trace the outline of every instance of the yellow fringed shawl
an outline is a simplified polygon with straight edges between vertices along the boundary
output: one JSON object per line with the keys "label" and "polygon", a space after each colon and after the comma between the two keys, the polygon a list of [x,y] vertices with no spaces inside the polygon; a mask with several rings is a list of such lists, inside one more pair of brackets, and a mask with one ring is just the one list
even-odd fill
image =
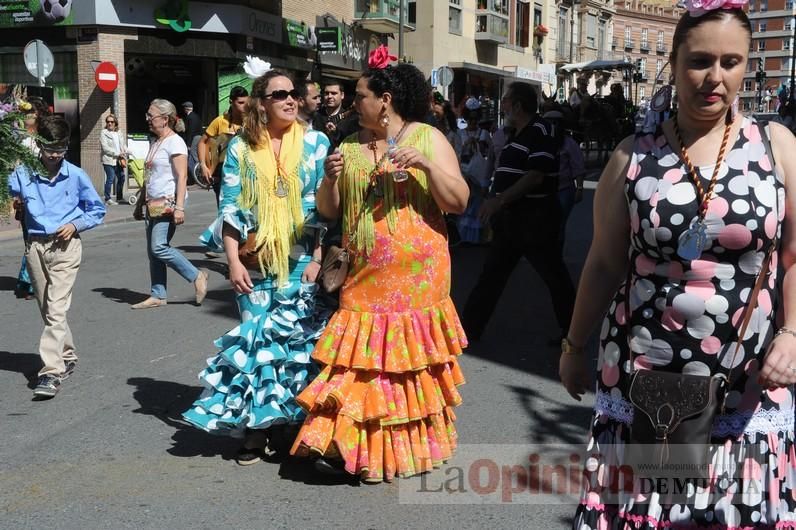
{"label": "yellow fringed shawl", "polygon": [[303,151],[304,127],[295,122],[283,136],[279,159],[284,172],[282,176],[288,192],[286,197],[277,197],[278,172],[276,159],[270,136],[267,132],[264,141],[253,150],[246,142],[239,142],[240,150],[239,154],[241,178],[241,193],[239,197],[239,206],[245,210],[251,210],[256,220],[256,248],[260,249],[258,253],[258,260],[263,274],[269,273],[274,276],[277,287],[285,286],[289,277],[289,261],[290,249],[302,232],[304,220],[301,198],[302,184],[299,173],[299,169]]}
{"label": "yellow fringed shawl", "polygon": [[[371,253],[375,245],[375,231],[374,210],[381,201],[381,209],[387,220],[389,232],[394,234],[397,226],[398,209],[404,205],[397,192],[399,186],[406,186],[406,205],[416,214],[424,215],[435,204],[429,188],[428,177],[423,171],[413,168],[407,170],[410,174],[410,179],[404,184],[396,184],[390,172],[382,170],[377,177],[380,181],[384,197],[377,197],[372,192],[367,204],[363,204],[370,174],[374,167],[374,162],[367,159],[362,151],[357,135],[351,135],[339,146],[345,162],[339,185],[343,210],[343,224],[344,232],[355,247],[366,254]],[[433,159],[432,138],[432,127],[421,123],[414,131],[401,142],[399,146],[413,146],[423,153],[429,160]],[[365,210],[357,227],[356,234],[351,234],[360,211],[364,206]],[[387,168],[393,167],[388,162],[381,165]]]}

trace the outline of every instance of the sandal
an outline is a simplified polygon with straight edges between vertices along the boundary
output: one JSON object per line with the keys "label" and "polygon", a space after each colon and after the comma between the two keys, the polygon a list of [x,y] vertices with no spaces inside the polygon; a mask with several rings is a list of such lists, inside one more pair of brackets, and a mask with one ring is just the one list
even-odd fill
{"label": "sandal", "polygon": [[242,447],[236,452],[235,460],[238,465],[247,466],[255,464],[262,461],[265,456],[263,449],[259,448],[252,448]]}

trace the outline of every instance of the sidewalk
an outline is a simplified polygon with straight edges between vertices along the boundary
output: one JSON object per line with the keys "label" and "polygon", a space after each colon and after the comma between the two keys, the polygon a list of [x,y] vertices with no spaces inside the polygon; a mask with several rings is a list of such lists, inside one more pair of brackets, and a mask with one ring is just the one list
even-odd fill
{"label": "sidewalk", "polygon": [[[213,192],[192,186],[188,187],[189,192],[188,201],[186,206],[189,211],[202,212],[210,211],[209,209],[215,207],[215,200]],[[104,224],[112,224],[121,222],[134,221],[133,216],[134,206],[127,203],[121,203],[115,206],[106,205],[106,212]],[[11,217],[8,221],[0,219],[0,242],[17,239],[22,240],[22,234],[20,223]]]}

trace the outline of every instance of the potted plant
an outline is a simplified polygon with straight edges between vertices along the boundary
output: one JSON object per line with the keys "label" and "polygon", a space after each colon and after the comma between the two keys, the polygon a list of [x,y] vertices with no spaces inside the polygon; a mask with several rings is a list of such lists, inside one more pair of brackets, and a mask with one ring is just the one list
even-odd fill
{"label": "potted plant", "polygon": [[[0,95],[0,145],[4,146],[3,151],[0,155],[0,219],[8,219],[11,208],[11,199],[8,192],[8,178],[19,163],[35,169],[40,169],[39,160],[30,149],[20,141],[27,133],[22,125],[25,117],[32,109],[31,105],[26,100],[26,96],[21,87],[15,87],[11,94]],[[0,94],[2,94],[2,86],[0,86]]]}

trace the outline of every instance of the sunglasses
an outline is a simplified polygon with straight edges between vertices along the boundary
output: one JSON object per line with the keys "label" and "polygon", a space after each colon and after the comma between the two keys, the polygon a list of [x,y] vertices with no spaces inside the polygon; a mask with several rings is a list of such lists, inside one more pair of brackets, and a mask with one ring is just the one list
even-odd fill
{"label": "sunglasses", "polygon": [[47,156],[64,156],[68,151],[68,147],[49,147],[41,145],[40,146],[41,153]]}
{"label": "sunglasses", "polygon": [[108,120],[107,119],[106,124],[115,124],[116,122],[112,120]]}
{"label": "sunglasses", "polygon": [[290,97],[295,100],[299,99],[300,95],[298,90],[294,89],[289,91],[287,90],[274,90],[269,94],[265,94],[263,98],[270,98],[276,101],[283,101]]}

